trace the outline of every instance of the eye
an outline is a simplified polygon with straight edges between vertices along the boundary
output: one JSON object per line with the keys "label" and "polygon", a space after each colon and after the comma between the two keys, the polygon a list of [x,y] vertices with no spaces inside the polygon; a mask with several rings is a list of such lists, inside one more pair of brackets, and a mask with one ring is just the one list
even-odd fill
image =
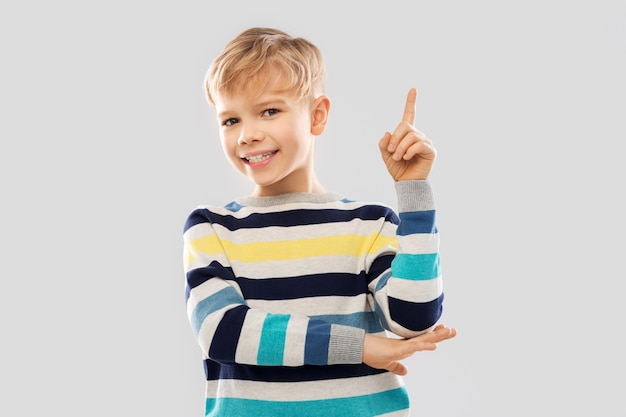
{"label": "eye", "polygon": [[237,123],[238,123],[238,119],[234,118],[231,118],[224,120],[222,123],[223,126],[231,126]]}
{"label": "eye", "polygon": [[270,108],[263,111],[263,116],[271,116],[275,115],[279,113],[279,110],[278,110],[274,108]]}

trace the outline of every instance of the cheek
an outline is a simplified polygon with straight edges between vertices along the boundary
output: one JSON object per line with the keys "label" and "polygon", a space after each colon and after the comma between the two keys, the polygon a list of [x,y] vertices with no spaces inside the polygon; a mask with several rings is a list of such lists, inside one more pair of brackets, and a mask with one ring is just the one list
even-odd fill
{"label": "cheek", "polygon": [[236,147],[237,141],[236,137],[230,132],[226,134],[220,134],[220,137],[221,145],[225,153],[230,156],[234,151]]}
{"label": "cheek", "polygon": [[291,123],[282,125],[279,131],[275,132],[286,142],[298,142],[303,140],[308,135],[309,131],[309,125],[305,121],[300,119],[295,119]]}

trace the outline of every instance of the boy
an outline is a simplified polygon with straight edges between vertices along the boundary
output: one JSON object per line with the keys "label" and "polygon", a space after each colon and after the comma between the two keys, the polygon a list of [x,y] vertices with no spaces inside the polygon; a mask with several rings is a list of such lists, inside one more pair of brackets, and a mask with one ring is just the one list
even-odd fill
{"label": "boy", "polygon": [[[417,90],[409,90],[402,122],[379,141],[379,150],[397,189],[399,215],[384,205],[352,201],[327,190],[316,178],[313,158],[314,138],[324,132],[331,103],[324,93],[325,66],[318,48],[303,38],[294,38],[279,30],[252,27],[232,40],[210,66],[205,81],[207,99],[216,110],[223,149],[231,164],[254,183],[252,194],[222,206],[200,206],[189,215],[184,228],[184,264],[187,280],[187,313],[203,354],[206,376],[206,416],[407,416],[410,402],[401,376],[408,372],[400,361],[421,350],[435,350],[437,343],[454,337],[457,331],[437,323],[441,315],[443,297],[438,255],[439,237],[434,221],[435,210],[428,178],[436,153],[431,141],[413,126]],[[401,338],[386,338],[388,330]]]}

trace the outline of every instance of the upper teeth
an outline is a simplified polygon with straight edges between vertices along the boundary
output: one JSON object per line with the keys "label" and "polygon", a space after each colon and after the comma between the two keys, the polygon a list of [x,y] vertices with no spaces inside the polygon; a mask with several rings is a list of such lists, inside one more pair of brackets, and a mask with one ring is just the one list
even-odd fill
{"label": "upper teeth", "polygon": [[267,152],[267,153],[256,155],[250,156],[246,156],[246,158],[249,162],[256,163],[263,161],[269,158],[272,154],[272,152]]}

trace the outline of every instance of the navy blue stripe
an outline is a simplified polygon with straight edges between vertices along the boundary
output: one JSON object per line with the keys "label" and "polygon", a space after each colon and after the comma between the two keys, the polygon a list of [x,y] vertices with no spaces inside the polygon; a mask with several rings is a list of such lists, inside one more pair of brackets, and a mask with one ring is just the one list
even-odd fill
{"label": "navy blue stripe", "polygon": [[195,209],[190,213],[185,222],[183,229],[183,233],[192,227],[198,224],[205,223],[209,221],[209,217],[211,214],[211,212],[205,209]]}
{"label": "navy blue stripe", "polygon": [[367,293],[367,282],[364,272],[358,275],[346,273],[330,273],[326,274],[316,274],[283,278],[254,279],[246,278],[235,278],[241,289],[245,299],[277,300],[321,296],[354,296]]}
{"label": "navy blue stripe", "polygon": [[186,274],[186,278],[185,301],[189,298],[190,291],[194,288],[198,286],[212,278],[217,277],[229,280],[234,280],[234,276],[232,268],[222,266],[218,261],[213,261],[207,266],[190,270]]}
{"label": "navy blue stripe", "polygon": [[214,277],[217,277],[230,280],[234,279],[232,268],[222,266],[218,261],[212,261],[209,265],[188,271],[186,275],[187,285],[192,289]]}
{"label": "navy blue stripe", "polygon": [[188,271],[186,275],[187,280],[186,299],[188,298],[190,290],[215,277],[227,280],[235,280],[241,288],[244,298],[249,299],[261,299],[268,300],[291,299],[319,296],[356,296],[368,292],[367,285],[380,274],[389,268],[394,256],[388,255],[377,259],[372,265],[369,276],[365,277],[365,273],[353,274],[346,273],[314,274],[301,276],[278,278],[257,279],[244,277],[236,278],[231,267],[225,267],[215,260],[207,266],[198,268]]}
{"label": "navy blue stripe", "polygon": [[416,303],[397,299],[392,297],[388,297],[388,302],[390,314],[393,320],[404,327],[410,330],[419,331],[429,328],[437,322],[441,316],[444,295],[443,293],[438,298],[429,302],[421,303]]}
{"label": "navy blue stripe", "polygon": [[436,233],[437,231],[435,224],[435,210],[430,210],[426,211],[406,212],[400,214],[400,224],[397,231],[397,235],[403,236],[416,233]]}
{"label": "navy blue stripe", "polygon": [[272,382],[294,382],[313,381],[374,375],[386,372],[385,370],[375,369],[364,364],[346,365],[330,365],[324,366],[306,365],[298,367],[270,366],[258,366],[234,364],[221,364],[209,359],[204,360],[205,373],[207,380],[231,379]]}
{"label": "navy blue stripe", "polygon": [[208,354],[212,358],[222,363],[234,363],[234,358],[237,345],[239,341],[241,329],[247,312],[249,307],[242,305],[234,308],[226,312],[219,324],[214,335]]}
{"label": "navy blue stripe", "polygon": [[274,226],[286,227],[315,224],[346,222],[356,219],[369,220],[377,220],[382,218],[395,224],[399,223],[399,219],[395,212],[385,206],[364,206],[352,210],[330,209],[301,209],[267,213],[254,213],[242,218],[238,218],[231,215],[222,215],[211,212],[206,209],[197,209],[192,212],[185,223],[185,231],[194,225],[204,222],[209,222],[220,225],[229,230],[234,231],[243,228],[262,228]]}
{"label": "navy blue stripe", "polygon": [[394,254],[387,255],[381,256],[375,259],[370,268],[368,282],[369,283],[375,279],[382,274],[391,267],[391,264],[395,256]]}

